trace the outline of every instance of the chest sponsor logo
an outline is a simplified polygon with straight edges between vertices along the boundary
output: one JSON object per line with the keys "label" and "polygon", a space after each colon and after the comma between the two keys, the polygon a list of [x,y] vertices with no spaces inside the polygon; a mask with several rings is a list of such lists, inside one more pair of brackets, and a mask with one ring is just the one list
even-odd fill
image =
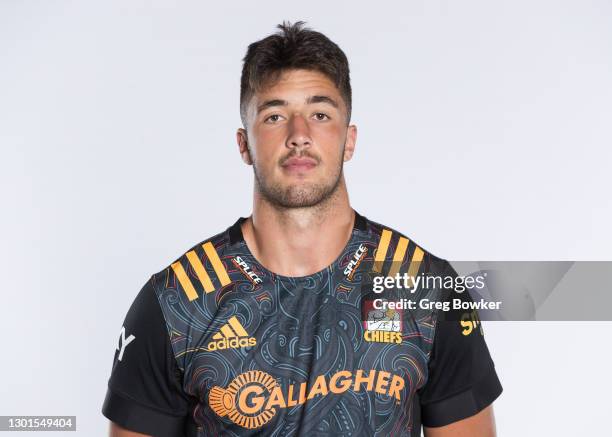
{"label": "chest sponsor logo", "polygon": [[240,323],[236,316],[232,316],[226,324],[222,325],[217,333],[212,336],[213,341],[209,342],[207,348],[210,351],[222,350],[234,348],[238,348],[254,346],[256,345],[256,338],[250,336],[245,329]]}
{"label": "chest sponsor logo", "polygon": [[248,263],[239,256],[235,256],[237,257],[232,258],[232,261],[237,268],[255,285],[260,285],[263,281],[251,268]]}
{"label": "chest sponsor logo", "polygon": [[402,341],[402,315],[401,310],[389,309],[375,309],[371,300],[364,302],[364,311],[365,315],[364,320],[364,339],[369,342],[379,342],[400,344]]}
{"label": "chest sponsor logo", "polygon": [[305,382],[281,387],[275,379],[267,373],[257,370],[252,370],[239,375],[225,388],[214,386],[209,393],[209,405],[216,414],[221,417],[227,417],[234,423],[244,428],[252,429],[259,428],[271,420],[280,408],[289,408],[306,403],[314,398],[343,393],[349,390],[356,392],[365,391],[371,391],[394,398],[400,404],[402,390],[405,385],[404,379],[400,376],[381,370],[370,370],[366,371],[359,369],[354,372],[344,370],[336,372],[329,379],[322,375],[315,378],[311,386]]}
{"label": "chest sponsor logo", "polygon": [[360,244],[360,245],[354,254],[353,257],[346,267],[343,272],[346,277],[350,280],[352,280],[353,276],[359,265],[365,256],[368,250],[364,244]]}

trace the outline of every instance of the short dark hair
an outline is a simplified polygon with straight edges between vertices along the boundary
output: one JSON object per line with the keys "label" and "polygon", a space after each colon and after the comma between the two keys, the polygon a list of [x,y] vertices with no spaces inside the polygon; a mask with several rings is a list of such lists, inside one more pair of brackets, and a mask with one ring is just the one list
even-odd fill
{"label": "short dark hair", "polygon": [[278,79],[282,72],[289,69],[303,69],[317,71],[327,76],[337,87],[347,107],[347,125],[350,120],[352,101],[349,68],[347,57],[337,44],[321,33],[304,27],[304,21],[299,21],[294,24],[285,21],[277,26],[281,30],[261,40],[251,43],[243,60],[240,95],[240,116],[246,129],[246,106],[256,91]]}

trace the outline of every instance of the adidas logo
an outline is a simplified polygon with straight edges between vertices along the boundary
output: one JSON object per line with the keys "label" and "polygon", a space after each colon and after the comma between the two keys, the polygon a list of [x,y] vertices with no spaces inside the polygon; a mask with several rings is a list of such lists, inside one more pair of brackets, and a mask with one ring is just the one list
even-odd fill
{"label": "adidas logo", "polygon": [[244,328],[240,323],[236,316],[232,316],[227,323],[222,326],[217,333],[212,336],[213,340],[208,345],[207,349],[210,351],[222,350],[226,349],[247,347],[256,345],[256,338],[250,337]]}

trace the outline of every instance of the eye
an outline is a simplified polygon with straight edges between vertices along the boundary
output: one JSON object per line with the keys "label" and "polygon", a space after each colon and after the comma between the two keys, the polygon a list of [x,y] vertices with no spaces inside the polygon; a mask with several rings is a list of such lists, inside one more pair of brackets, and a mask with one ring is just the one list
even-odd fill
{"label": "eye", "polygon": [[315,113],[314,115],[315,119],[319,121],[323,121],[330,118],[327,114],[323,113]]}
{"label": "eye", "polygon": [[273,114],[265,118],[264,122],[267,123],[275,123],[280,120],[281,116],[278,114]]}

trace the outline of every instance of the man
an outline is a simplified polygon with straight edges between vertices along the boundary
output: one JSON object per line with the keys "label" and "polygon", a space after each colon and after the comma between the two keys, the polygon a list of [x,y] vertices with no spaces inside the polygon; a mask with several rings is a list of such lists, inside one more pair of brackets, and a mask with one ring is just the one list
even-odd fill
{"label": "man", "polygon": [[[280,32],[250,45],[243,63],[240,109],[243,127],[237,130],[237,143],[242,160],[254,170],[253,214],[197,244],[147,281],[125,317],[102,412],[111,420],[111,436],[236,436],[259,435],[290,436],[420,436],[422,424],[428,437],[460,436],[487,437],[496,434],[491,405],[502,389],[481,333],[466,335],[456,317],[434,310],[382,309],[372,302],[372,279],[378,275],[456,275],[448,263],[428,253],[399,232],[365,218],[350,207],[342,164],[353,156],[358,129],[350,124],[351,96],[348,61],[340,48],[326,37],[298,23],[279,25]],[[436,289],[421,288],[418,295],[451,298]]]}

